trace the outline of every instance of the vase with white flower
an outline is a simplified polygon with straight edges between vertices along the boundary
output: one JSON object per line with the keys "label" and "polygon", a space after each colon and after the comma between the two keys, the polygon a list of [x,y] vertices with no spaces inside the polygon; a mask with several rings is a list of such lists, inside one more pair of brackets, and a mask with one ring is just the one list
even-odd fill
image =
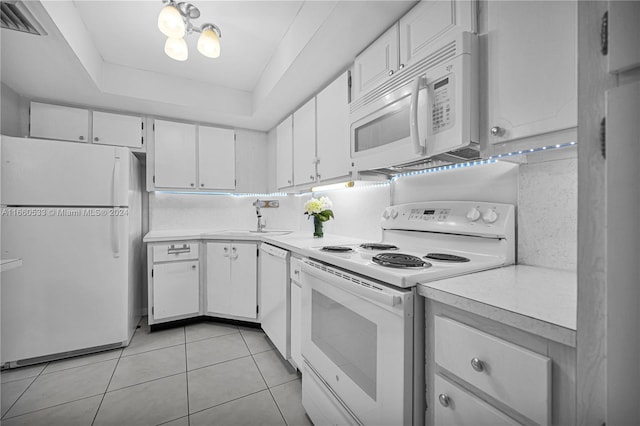
{"label": "vase with white flower", "polygon": [[304,206],[305,210],[305,215],[308,215],[309,218],[313,217],[314,223],[314,232],[313,236],[316,238],[323,238],[323,223],[334,217],[332,209],[332,202],[327,196],[317,198],[312,198],[306,202]]}

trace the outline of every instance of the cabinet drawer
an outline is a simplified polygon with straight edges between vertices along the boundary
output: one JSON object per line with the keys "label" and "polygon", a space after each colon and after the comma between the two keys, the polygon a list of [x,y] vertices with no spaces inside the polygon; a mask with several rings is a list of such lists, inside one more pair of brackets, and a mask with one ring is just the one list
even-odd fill
{"label": "cabinet drawer", "polygon": [[290,276],[291,280],[300,283],[302,263],[302,260],[300,259],[295,258],[291,257],[290,260]]}
{"label": "cabinet drawer", "polygon": [[180,243],[171,243],[155,245],[153,247],[153,262],[159,262],[180,260],[193,259],[198,259],[199,253],[199,244],[194,242],[188,243],[178,242]]}
{"label": "cabinet drawer", "polygon": [[436,426],[442,426],[446,425],[457,426],[471,425],[484,426],[518,425],[518,423],[495,408],[466,391],[440,376],[436,374],[434,382],[434,399],[433,403]]}
{"label": "cabinet drawer", "polygon": [[548,358],[447,318],[435,316],[435,362],[442,367],[501,402],[541,425],[548,425],[550,420],[551,382],[551,364]]}

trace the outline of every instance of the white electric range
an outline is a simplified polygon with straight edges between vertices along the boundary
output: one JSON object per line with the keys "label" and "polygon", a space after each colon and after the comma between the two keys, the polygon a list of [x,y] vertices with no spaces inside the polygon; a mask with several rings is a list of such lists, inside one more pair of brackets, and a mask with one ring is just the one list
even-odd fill
{"label": "white electric range", "polygon": [[414,290],[417,283],[437,280],[509,265],[515,262],[515,210],[513,205],[481,202],[447,201],[415,203],[391,206],[384,210],[381,223],[383,234],[382,241],[342,246],[319,246],[310,248],[302,267],[302,354],[305,360],[303,368],[303,406],[315,424],[396,425],[424,424],[424,301]]}

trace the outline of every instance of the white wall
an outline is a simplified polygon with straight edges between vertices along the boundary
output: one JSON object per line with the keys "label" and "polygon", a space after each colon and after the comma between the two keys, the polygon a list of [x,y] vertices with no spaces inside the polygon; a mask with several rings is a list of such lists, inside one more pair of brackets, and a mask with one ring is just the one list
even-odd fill
{"label": "white wall", "polygon": [[0,108],[1,114],[0,132],[5,135],[19,137],[28,136],[28,107],[24,99],[8,86],[2,83],[0,87],[1,106]]}

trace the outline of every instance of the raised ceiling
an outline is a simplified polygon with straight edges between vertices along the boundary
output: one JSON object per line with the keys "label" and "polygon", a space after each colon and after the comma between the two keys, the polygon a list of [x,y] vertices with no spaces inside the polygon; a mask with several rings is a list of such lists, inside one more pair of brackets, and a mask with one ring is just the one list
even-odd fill
{"label": "raised ceiling", "polygon": [[139,1],[59,1],[30,1],[25,4],[47,31],[47,36],[38,36],[2,29],[1,81],[25,98],[200,122],[262,130],[268,130],[350,65],[356,55],[411,7],[416,1],[192,1],[202,12],[195,24],[210,22],[222,28],[222,53],[219,59],[208,59],[196,50],[197,34],[185,36],[189,47],[189,59],[183,63],[170,59],[163,52],[165,38],[157,28],[157,17],[163,3],[159,0]]}

